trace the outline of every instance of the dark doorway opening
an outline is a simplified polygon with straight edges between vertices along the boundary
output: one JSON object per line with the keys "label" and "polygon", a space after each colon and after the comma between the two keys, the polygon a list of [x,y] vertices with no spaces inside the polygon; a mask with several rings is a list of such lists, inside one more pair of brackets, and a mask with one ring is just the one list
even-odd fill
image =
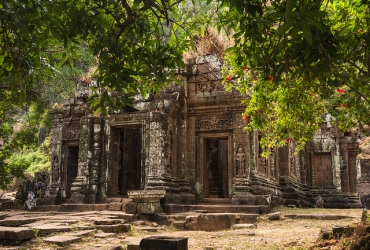
{"label": "dark doorway opening", "polygon": [[77,146],[68,146],[67,164],[67,169],[65,178],[66,182],[66,199],[70,199],[71,195],[71,187],[74,180],[77,176],[78,170],[78,159],[79,147]]}
{"label": "dark doorway opening", "polygon": [[108,184],[108,196],[112,197],[119,196],[126,197],[129,190],[136,190],[141,189],[141,180],[142,176],[141,167],[141,128],[137,127],[138,128],[112,128],[111,133],[110,154],[108,167],[109,171],[109,179],[111,180]]}
{"label": "dark doorway opening", "polygon": [[204,189],[204,198],[228,198],[228,139],[207,139],[205,145],[206,146],[205,155],[206,165],[204,169],[204,179],[203,183]]}

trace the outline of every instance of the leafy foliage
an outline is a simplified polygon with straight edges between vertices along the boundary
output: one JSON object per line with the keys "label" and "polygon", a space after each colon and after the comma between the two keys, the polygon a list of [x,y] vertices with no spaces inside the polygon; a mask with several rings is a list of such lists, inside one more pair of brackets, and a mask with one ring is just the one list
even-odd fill
{"label": "leafy foliage", "polygon": [[267,135],[262,142],[263,146],[272,147],[291,141],[296,141],[300,150],[317,130],[317,123],[323,120],[321,115],[328,113],[335,117],[335,124],[343,130],[356,126],[362,127],[369,124],[370,64],[370,33],[369,29],[370,15],[370,2],[366,0],[344,1],[296,0],[274,1],[256,0],[244,2],[243,1],[224,1],[224,6],[229,8],[227,12],[219,17],[219,25],[232,33],[235,44],[228,51],[227,59],[231,70],[225,70],[225,76],[230,75],[237,80],[232,81],[225,80],[228,89],[235,88],[247,96],[244,102],[246,109],[243,115],[249,119],[247,130],[258,129]]}

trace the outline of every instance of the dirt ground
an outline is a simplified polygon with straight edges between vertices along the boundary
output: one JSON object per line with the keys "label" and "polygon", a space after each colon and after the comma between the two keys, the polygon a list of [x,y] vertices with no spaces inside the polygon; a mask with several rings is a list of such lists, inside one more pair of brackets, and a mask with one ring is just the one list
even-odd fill
{"label": "dirt ground", "polygon": [[[132,232],[124,234],[120,234],[114,237],[99,239],[92,237],[84,237],[82,242],[73,244],[67,247],[62,248],[54,245],[44,243],[41,238],[36,238],[30,243],[17,249],[82,249],[112,249],[112,246],[121,246],[122,249],[126,249],[129,242],[139,242],[141,238],[153,235],[188,237],[188,250],[205,250],[228,249],[236,250],[255,249],[321,249],[319,248],[312,248],[322,227],[330,229],[334,226],[345,226],[360,222],[362,209],[297,209],[279,208],[274,211],[281,211],[283,215],[292,214],[315,214],[344,215],[354,217],[340,220],[328,220],[294,219],[285,218],[275,221],[269,221],[266,216],[261,216],[256,224],[256,228],[252,229],[227,230],[214,232],[194,231],[178,231],[174,228],[168,227],[155,233],[138,230],[134,225]],[[338,246],[332,246],[324,249],[346,249]]]}

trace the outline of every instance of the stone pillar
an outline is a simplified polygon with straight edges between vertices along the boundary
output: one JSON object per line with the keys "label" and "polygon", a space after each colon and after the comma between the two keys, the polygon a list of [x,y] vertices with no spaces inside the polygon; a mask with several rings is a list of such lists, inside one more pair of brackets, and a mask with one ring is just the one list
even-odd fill
{"label": "stone pillar", "polygon": [[167,174],[166,159],[166,147],[167,129],[167,125],[166,114],[162,112],[150,112],[149,137],[149,156],[148,158],[149,164],[148,181],[146,189],[164,189],[169,191],[178,192],[178,185],[175,183],[173,178]]}
{"label": "stone pillar", "polygon": [[[104,123],[101,118],[97,117],[92,117],[91,121],[93,125],[92,131],[93,133],[91,145],[92,145],[91,152],[91,159],[90,163],[91,163],[89,170],[88,176],[89,180],[89,190],[88,195],[89,193],[88,202],[91,203],[96,203],[99,185],[100,170],[103,168],[102,157],[104,147],[103,142],[104,142],[103,137],[103,133]],[[99,198],[104,198],[103,196]]]}
{"label": "stone pillar", "polygon": [[341,167],[341,187],[343,192],[350,192],[349,179],[349,173],[348,166],[349,168],[348,159],[348,151],[347,146],[348,140],[346,137],[342,137],[341,136],[339,146],[340,144],[340,152],[343,160],[343,164]]}
{"label": "stone pillar", "polygon": [[356,183],[357,185],[357,172],[356,159],[358,152],[359,147],[359,143],[355,142],[348,144],[348,159],[349,179],[349,185],[350,189],[349,191],[353,194],[357,192]]}
{"label": "stone pillar", "polygon": [[60,204],[61,201],[57,199],[58,193],[60,188],[61,178],[61,171],[62,149],[62,130],[63,114],[53,114],[52,117],[52,133],[53,135],[51,149],[51,158],[50,185],[47,187],[46,194],[52,202],[52,204]]}

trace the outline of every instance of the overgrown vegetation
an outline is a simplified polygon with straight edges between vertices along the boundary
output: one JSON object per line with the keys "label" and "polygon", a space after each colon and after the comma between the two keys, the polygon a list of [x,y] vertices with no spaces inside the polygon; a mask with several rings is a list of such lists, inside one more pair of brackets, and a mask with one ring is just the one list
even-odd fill
{"label": "overgrown vegetation", "polygon": [[53,106],[61,104],[65,99],[73,97],[75,92],[77,83],[84,77],[95,64],[95,60],[87,51],[86,46],[81,46],[80,50],[81,56],[79,60],[74,60],[73,64],[66,62],[59,64],[58,60],[54,58],[54,66],[55,75],[51,75],[44,79],[45,83],[38,88],[37,92],[31,93],[21,105],[19,105],[18,99],[14,100],[14,92],[5,90],[0,91],[0,94],[6,98],[0,100],[0,185],[0,189],[6,189],[14,177],[24,177],[24,170],[33,175],[36,172],[49,170],[50,166],[51,123],[49,113]]}
{"label": "overgrown vegetation", "polygon": [[[100,87],[90,99],[90,107],[95,111],[95,115],[104,115],[113,109],[119,110],[131,104],[133,95],[140,93],[144,96],[151,92],[157,92],[172,81],[177,81],[176,74],[183,65],[184,52],[196,48],[203,54],[214,53],[223,56],[223,44],[231,45],[226,51],[225,85],[228,90],[234,88],[244,95],[246,130],[258,130],[265,134],[260,143],[269,148],[294,143],[300,150],[316,131],[324,113],[334,115],[337,128],[345,130],[356,125],[361,129],[370,123],[369,105],[370,101],[370,0],[253,0],[249,1],[231,0],[145,0],[141,1],[85,0],[56,0],[52,2],[33,0],[25,1],[7,0],[0,3],[0,118],[2,146],[0,156],[3,172],[0,177],[10,174],[8,159],[14,150],[20,152],[10,128],[16,123],[10,118],[35,104],[47,110],[51,104],[70,96],[79,77],[91,69],[92,61],[97,61],[96,69],[93,74]],[[39,127],[26,126],[20,133],[18,137],[28,141],[23,144],[40,146],[31,135],[39,133]],[[216,26],[231,38],[232,43],[214,38],[218,36],[211,28]],[[112,92],[120,93],[113,97]]]}

